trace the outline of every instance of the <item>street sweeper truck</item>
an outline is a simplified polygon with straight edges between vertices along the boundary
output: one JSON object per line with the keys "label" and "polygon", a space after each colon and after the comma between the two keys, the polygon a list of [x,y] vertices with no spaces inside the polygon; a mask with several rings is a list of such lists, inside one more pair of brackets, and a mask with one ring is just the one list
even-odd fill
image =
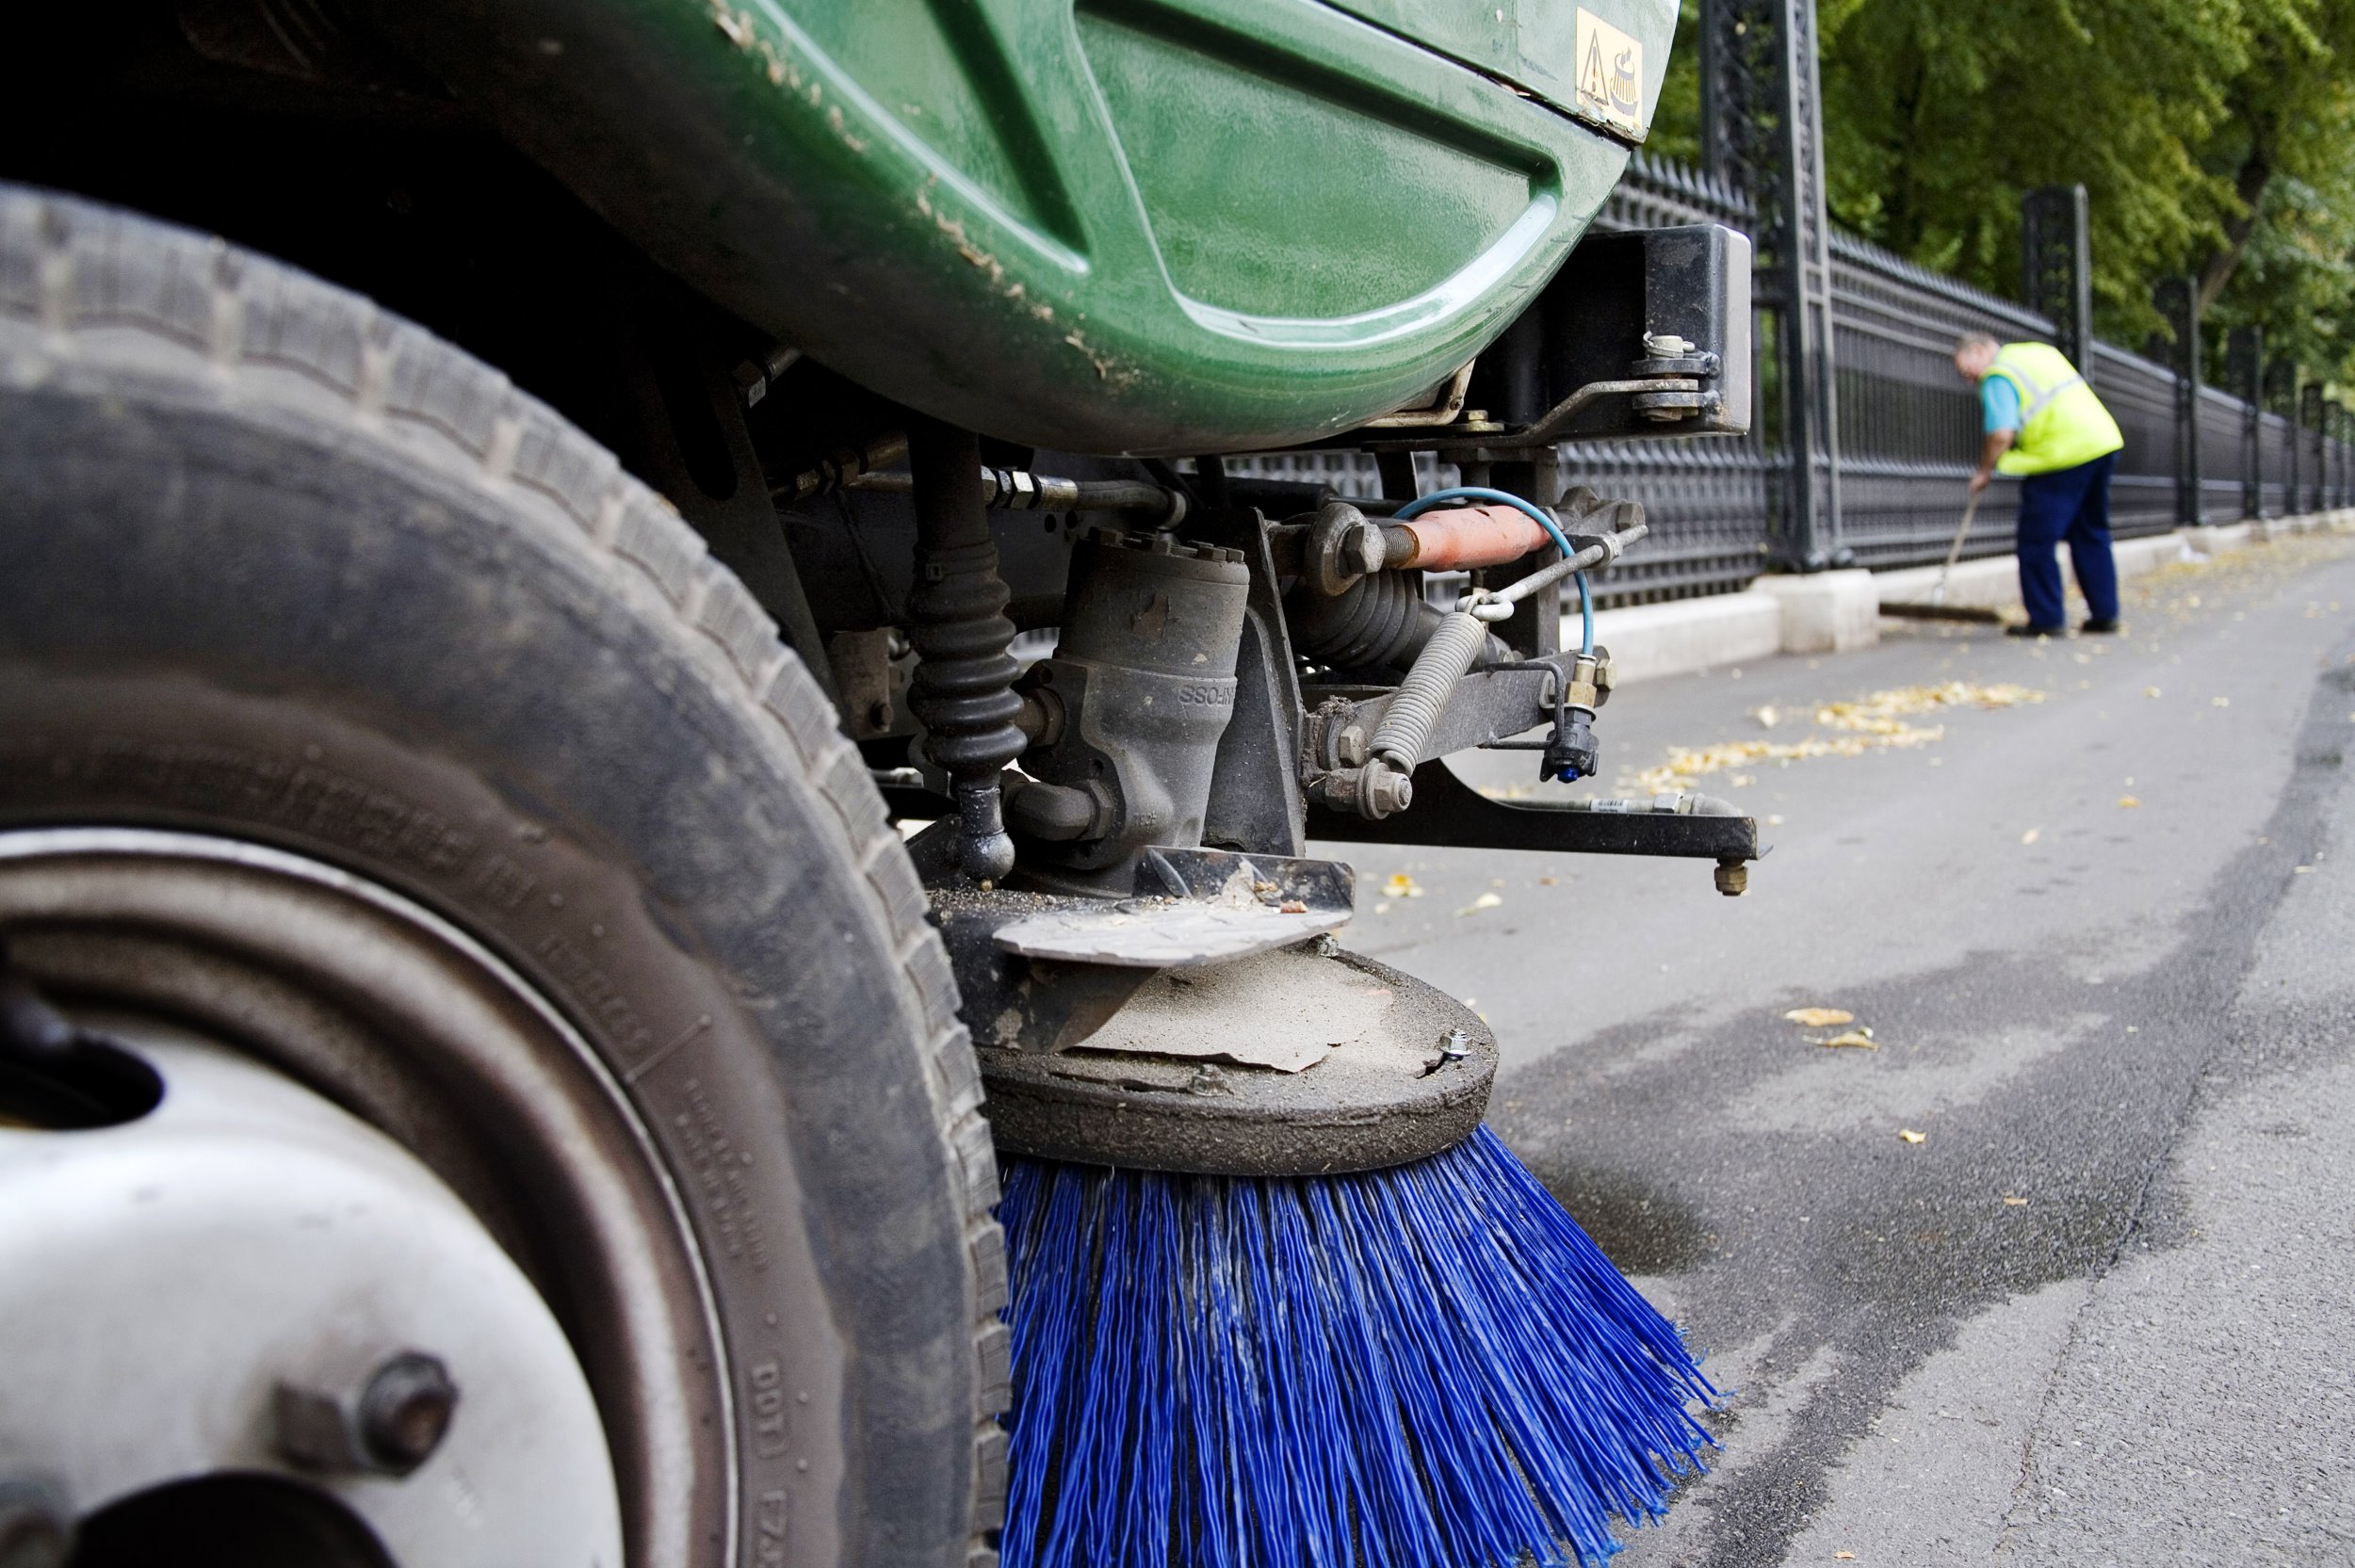
{"label": "street sweeper truck", "polygon": [[[1655,108],[1677,10],[1658,0],[95,0],[22,7],[0,55],[0,1550],[12,1568],[218,1561],[248,1568],[1485,1568],[1597,1561],[1701,1459],[1710,1386],[1685,1346],[1483,1125],[1497,1043],[1459,1000],[1351,950],[1353,842],[1656,856],[1743,892],[1756,824],[1709,798],[1492,800],[1444,760],[1474,747],[1515,749],[1547,781],[1596,777],[1612,677],[1592,617],[1597,578],[1645,542],[1641,506],[1577,483],[1580,443],[1740,433],[1751,421],[1749,240],[1723,227],[1595,228]],[[1283,480],[1239,454],[1323,452]]]}

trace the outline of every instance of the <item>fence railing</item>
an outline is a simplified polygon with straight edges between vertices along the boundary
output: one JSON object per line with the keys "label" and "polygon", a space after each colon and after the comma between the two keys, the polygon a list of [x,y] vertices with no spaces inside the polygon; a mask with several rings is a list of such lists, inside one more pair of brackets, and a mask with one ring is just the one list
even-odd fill
{"label": "fence railing", "polygon": [[[1944,277],[1843,233],[1832,240],[1834,373],[1837,379],[1839,504],[1832,561],[1880,569],[1937,562],[1949,548],[1981,443],[1977,393],[1956,375],[1950,356],[1964,333],[2054,341],[2055,323],[2021,305]],[[2347,412],[2310,396],[2292,415],[2256,407],[2215,386],[2199,386],[2190,429],[2181,416],[2184,378],[2166,364],[2100,342],[2087,369],[2126,438],[2111,492],[2113,532],[2121,538],[2167,531],[2192,518],[2210,525],[2355,505],[2355,457]],[[1769,373],[1756,378],[1761,402],[1751,436],[1565,445],[1564,479],[1644,504],[1652,537],[1605,579],[1604,603],[1630,604],[1741,590],[1768,568],[1768,542],[1785,493],[1786,455],[1774,441]],[[1698,170],[1637,155],[1598,223],[1608,230],[1719,221],[1749,232],[1757,216],[1744,194]],[[1358,452],[1324,450],[1230,458],[1229,472],[1324,483],[1345,496],[1381,493],[1373,459]],[[2006,479],[1985,496],[1964,552],[1971,557],[2012,549],[2017,486]],[[1762,311],[1756,338],[1762,373],[1773,363],[1774,314]],[[2189,488],[2186,438],[2197,431],[2199,486]],[[1425,485],[1453,479],[1423,459]]]}

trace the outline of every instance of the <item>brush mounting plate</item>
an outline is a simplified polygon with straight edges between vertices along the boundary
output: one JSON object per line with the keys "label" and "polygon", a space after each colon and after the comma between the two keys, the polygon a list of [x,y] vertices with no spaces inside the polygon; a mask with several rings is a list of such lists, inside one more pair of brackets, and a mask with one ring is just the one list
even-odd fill
{"label": "brush mounting plate", "polygon": [[1211,967],[1154,971],[1104,1023],[1073,1047],[1053,1051],[985,1046],[978,1052],[987,1096],[983,1107],[1001,1152],[1083,1163],[1254,1177],[1323,1174],[1385,1168],[1425,1157],[1467,1139],[1483,1118],[1498,1062],[1494,1038],[1477,1016],[1437,989],[1371,960],[1309,944]]}

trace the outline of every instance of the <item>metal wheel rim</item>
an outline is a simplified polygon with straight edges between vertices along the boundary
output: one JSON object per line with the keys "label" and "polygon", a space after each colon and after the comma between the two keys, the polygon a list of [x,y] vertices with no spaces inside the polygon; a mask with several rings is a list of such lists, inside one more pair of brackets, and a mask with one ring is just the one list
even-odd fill
{"label": "metal wheel rim", "polygon": [[281,849],[199,833],[121,828],[42,828],[0,832],[0,929],[15,964],[62,994],[159,1013],[219,1039],[292,1076],[408,1146],[464,1200],[525,1269],[563,1324],[593,1390],[614,1460],[631,1560],[687,1563],[713,1542],[712,1520],[693,1504],[696,1474],[715,1464],[726,1482],[722,1542],[737,1537],[735,1428],[717,1307],[684,1204],[638,1111],[585,1038],[505,961],[447,920],[372,880]]}

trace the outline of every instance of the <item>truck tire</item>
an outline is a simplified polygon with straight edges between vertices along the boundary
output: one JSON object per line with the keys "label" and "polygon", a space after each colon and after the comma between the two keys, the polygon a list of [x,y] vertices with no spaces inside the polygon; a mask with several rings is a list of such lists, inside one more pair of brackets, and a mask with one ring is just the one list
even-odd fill
{"label": "truck tire", "polygon": [[[61,868],[0,916],[0,935],[36,982],[85,1000],[174,1011],[302,1079],[426,1158],[541,1286],[587,1373],[611,1448],[630,1565],[967,1566],[987,1560],[1003,1500],[1004,1272],[994,1162],[972,1054],[926,898],[856,750],[763,610],[672,509],[599,446],[490,367],[351,293],[210,237],[66,196],[0,186],[0,856]],[[196,863],[358,890],[526,985],[585,1059],[531,1064],[574,1085],[601,1140],[578,1147],[509,1124],[456,1066],[403,1059],[396,1046],[365,1062],[268,1024],[262,996],[314,984],[303,1005],[365,1012],[364,953],[331,985],[187,905],[189,932],[147,909],[141,963],[100,951],[128,914],[65,908],[95,857],[136,872],[149,853],[161,879]],[[617,1244],[560,1217],[619,1188],[668,1195],[673,1229],[649,1220],[636,1254],[670,1257],[658,1281],[581,1262]],[[172,943],[270,974],[243,998],[176,978],[153,954]],[[633,1293],[672,1298],[631,1344],[602,1305]]]}

